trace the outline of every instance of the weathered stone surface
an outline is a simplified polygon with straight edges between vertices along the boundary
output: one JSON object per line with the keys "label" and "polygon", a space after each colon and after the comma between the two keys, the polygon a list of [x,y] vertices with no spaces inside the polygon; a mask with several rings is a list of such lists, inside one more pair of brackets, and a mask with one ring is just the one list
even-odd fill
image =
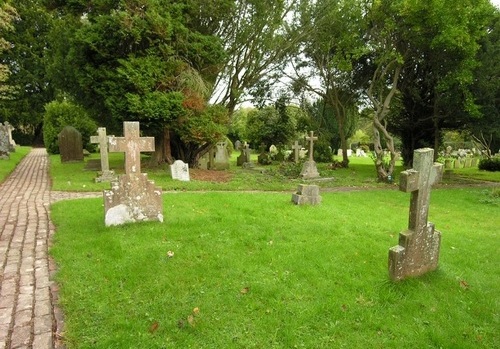
{"label": "weathered stone surface", "polygon": [[124,174],[116,181],[112,183],[112,189],[104,191],[105,225],[108,226],[141,221],[158,221],[163,222],[163,205],[161,196],[162,192],[160,187],[156,187],[153,181],[148,180],[147,175],[142,173],[138,174]]}
{"label": "weathered stone surface", "polygon": [[426,148],[414,150],[414,164],[413,169],[402,172],[400,176],[400,191],[411,192],[408,230],[400,233],[398,245],[393,247],[389,250],[389,274],[391,279],[395,281],[417,276],[436,269],[438,265],[441,236],[441,233],[434,228],[434,224],[428,222],[428,213],[430,198],[431,186],[441,180],[443,171],[443,164],[433,163],[433,149]]}
{"label": "weathered stone surface", "polygon": [[313,159],[313,142],[319,138],[315,137],[313,131],[310,131],[310,135],[305,139],[310,142],[309,143],[309,160],[304,163],[300,176],[305,179],[309,179],[316,178],[320,177],[315,161]]}
{"label": "weathered stone surface", "polygon": [[9,159],[10,157],[10,147],[8,126],[5,126],[0,123],[0,159]]}
{"label": "weathered stone surface", "polygon": [[104,191],[105,225],[108,226],[140,221],[149,221],[153,220],[163,222],[163,206],[161,194],[161,188],[155,186],[153,181],[148,180],[147,174],[140,173],[140,153],[144,151],[154,151],[154,137],[139,137],[139,122],[124,122],[124,137],[112,137],[109,142],[110,147],[110,151],[125,152],[125,168],[126,174],[119,177],[119,179],[111,182],[112,188]]}
{"label": "weathered stone surface", "polygon": [[61,162],[83,161],[83,154],[82,135],[78,130],[71,126],[66,126],[58,135],[59,148],[61,160]]}
{"label": "weathered stone surface", "polygon": [[222,170],[229,169],[229,155],[227,150],[227,146],[226,142],[218,142],[216,145],[216,150],[214,162],[214,169],[217,170]]}
{"label": "weathered stone surface", "polygon": [[5,120],[4,125],[6,128],[8,136],[9,142],[9,152],[15,152],[16,143],[15,142],[12,136],[12,131],[16,130],[15,129],[7,120],[6,122]]}
{"label": "weathered stone surface", "polygon": [[303,204],[315,205],[320,204],[322,199],[319,193],[319,187],[316,185],[310,185],[300,184],[297,189],[297,193],[292,194],[292,202],[297,205],[305,205]]}
{"label": "weathered stone surface", "polygon": [[108,146],[108,142],[109,138],[106,133],[106,128],[100,127],[98,130],[98,136],[91,136],[90,142],[99,145],[100,155],[101,170],[99,174],[95,179],[96,182],[108,182],[116,180],[116,176],[114,172],[110,170],[109,165]]}
{"label": "weathered stone surface", "polygon": [[141,171],[141,152],[151,152],[155,150],[154,137],[140,137],[140,129],[139,122],[123,122],[124,132],[124,137],[117,137],[109,136],[109,152],[125,152],[125,174],[140,173]]}
{"label": "weathered stone surface", "polygon": [[174,179],[182,181],[190,181],[189,171],[189,167],[187,163],[185,163],[181,160],[176,160],[170,167],[172,179]]}
{"label": "weathered stone surface", "polygon": [[295,141],[292,147],[294,154],[294,162],[297,163],[299,162],[299,153],[301,149],[301,147],[298,142],[299,141]]}

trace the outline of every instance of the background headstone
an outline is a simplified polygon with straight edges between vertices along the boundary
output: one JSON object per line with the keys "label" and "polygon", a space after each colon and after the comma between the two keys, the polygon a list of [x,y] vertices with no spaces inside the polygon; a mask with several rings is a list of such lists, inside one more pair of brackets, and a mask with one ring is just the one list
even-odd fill
{"label": "background headstone", "polygon": [[100,127],[98,130],[98,136],[91,136],[90,142],[94,144],[99,144],[100,158],[101,170],[99,176],[94,179],[97,182],[111,181],[116,179],[116,175],[115,175],[114,171],[110,171],[109,167],[108,144],[108,137],[106,133],[106,128]]}
{"label": "background headstone", "polygon": [[0,159],[10,159],[10,145],[8,133],[8,126],[4,125],[0,123]]}
{"label": "background headstone", "polygon": [[292,147],[294,154],[294,162],[297,163],[299,162],[299,153],[301,149],[301,147],[298,142],[299,141],[295,141]]}
{"label": "background headstone", "polygon": [[71,126],[66,126],[58,135],[58,139],[59,147],[61,162],[83,161],[83,154],[82,135],[78,130]]}
{"label": "background headstone", "polygon": [[400,191],[411,192],[408,230],[400,233],[399,244],[389,250],[389,270],[390,278],[395,281],[420,275],[436,269],[438,265],[441,237],[441,233],[434,228],[434,224],[427,221],[430,200],[431,186],[441,180],[443,172],[443,164],[433,163],[434,150],[429,148],[414,150],[413,169],[401,172],[400,177]]}
{"label": "background headstone", "polygon": [[172,179],[174,179],[182,181],[190,181],[189,171],[189,167],[187,163],[185,163],[181,160],[176,160],[170,167]]}
{"label": "background headstone", "polygon": [[9,143],[9,150],[11,153],[16,151],[15,150],[16,144],[12,137],[12,131],[16,130],[15,129],[8,121],[5,121],[4,124],[6,126],[8,135]]}
{"label": "background headstone", "polygon": [[320,177],[315,161],[313,159],[313,152],[314,148],[313,146],[313,142],[319,138],[315,137],[313,131],[310,131],[310,135],[305,139],[310,142],[309,143],[309,150],[308,152],[309,156],[309,160],[304,162],[304,163],[300,176],[305,179],[309,179],[316,178]]}
{"label": "background headstone", "polygon": [[227,150],[227,146],[226,142],[218,142],[216,145],[216,150],[214,162],[214,169],[217,170],[222,170],[229,169],[229,155]]}

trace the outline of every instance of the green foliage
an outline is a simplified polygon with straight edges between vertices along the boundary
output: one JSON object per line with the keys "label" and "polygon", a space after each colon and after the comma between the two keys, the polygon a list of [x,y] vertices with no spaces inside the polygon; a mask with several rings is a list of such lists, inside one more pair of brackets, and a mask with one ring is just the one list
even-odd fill
{"label": "green foliage", "polygon": [[478,167],[481,170],[489,171],[494,172],[500,171],[500,157],[493,157],[491,158],[485,158],[480,160]]}
{"label": "green foliage", "polygon": [[331,163],[333,159],[333,154],[332,149],[328,142],[324,140],[319,140],[315,143],[314,148],[314,160],[321,163]]}
{"label": "green foliage", "polygon": [[49,153],[54,154],[59,153],[58,142],[58,135],[65,126],[72,126],[78,130],[82,135],[82,139],[83,147],[90,151],[93,147],[90,143],[90,136],[95,134],[97,127],[96,123],[89,117],[86,111],[82,107],[67,100],[61,101],[53,101],[47,104],[45,108],[44,122],[43,127],[44,143]]}
{"label": "green foliage", "polygon": [[273,143],[278,147],[286,144],[293,140],[296,134],[296,120],[293,116],[298,115],[295,107],[287,107],[284,100],[280,100],[273,106],[265,107],[259,110],[255,109],[249,112],[247,118],[246,130],[248,139],[254,146],[258,146],[263,142],[268,149]]}

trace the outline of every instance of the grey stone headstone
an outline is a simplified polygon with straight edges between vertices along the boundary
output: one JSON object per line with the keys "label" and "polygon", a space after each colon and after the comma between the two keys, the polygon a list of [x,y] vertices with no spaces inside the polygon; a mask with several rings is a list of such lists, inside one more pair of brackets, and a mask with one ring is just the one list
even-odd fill
{"label": "grey stone headstone", "polygon": [[90,143],[98,144],[100,153],[100,168],[101,170],[98,177],[94,178],[96,182],[106,182],[111,181],[116,179],[115,172],[110,170],[109,165],[108,147],[109,141],[108,143],[109,137],[106,133],[106,128],[100,127],[98,130],[98,136],[91,136]]}
{"label": "grey stone headstone", "polygon": [[6,126],[9,140],[9,150],[11,153],[16,151],[15,150],[16,144],[12,137],[12,131],[16,130],[15,129],[8,121],[5,121],[4,124]]}
{"label": "grey stone headstone", "polygon": [[190,181],[189,171],[189,167],[187,163],[185,163],[181,160],[176,160],[170,167],[172,179],[174,179],[182,181]]}
{"label": "grey stone headstone", "polygon": [[400,233],[398,245],[393,247],[389,250],[389,274],[391,279],[395,281],[417,276],[436,269],[438,265],[441,237],[441,233],[434,228],[434,224],[428,222],[428,213],[430,200],[431,186],[441,180],[443,172],[443,164],[433,163],[434,150],[429,148],[414,150],[413,169],[401,172],[400,177],[400,190],[411,193],[408,230]]}
{"label": "grey stone headstone", "polygon": [[296,193],[292,194],[292,202],[297,205],[306,205],[304,204],[312,205],[316,205],[320,204],[322,199],[319,193],[319,187],[316,185],[311,185],[299,184],[298,188]]}
{"label": "grey stone headstone", "polygon": [[214,162],[214,169],[217,170],[222,170],[229,169],[229,155],[227,150],[227,146],[226,142],[218,142],[216,145],[216,150]]}
{"label": "grey stone headstone", "polygon": [[8,126],[0,124],[0,159],[9,159],[10,157],[10,145],[8,133]]}
{"label": "grey stone headstone", "polygon": [[59,148],[61,160],[61,162],[83,161],[83,154],[82,135],[78,130],[71,126],[66,126],[58,135]]}

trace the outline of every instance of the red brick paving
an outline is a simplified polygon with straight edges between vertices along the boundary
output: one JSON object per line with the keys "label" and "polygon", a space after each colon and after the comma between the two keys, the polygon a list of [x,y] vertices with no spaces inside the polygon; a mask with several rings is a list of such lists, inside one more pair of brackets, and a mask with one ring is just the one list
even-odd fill
{"label": "red brick paving", "polygon": [[48,167],[48,157],[44,148],[35,148],[24,158],[14,171],[0,187],[0,349],[19,349],[23,348],[50,349],[63,347],[56,338],[62,324],[61,312],[54,306],[57,302],[56,286],[51,279],[54,264],[49,260],[48,249],[54,228],[49,218],[50,192],[50,185],[47,171]]}

